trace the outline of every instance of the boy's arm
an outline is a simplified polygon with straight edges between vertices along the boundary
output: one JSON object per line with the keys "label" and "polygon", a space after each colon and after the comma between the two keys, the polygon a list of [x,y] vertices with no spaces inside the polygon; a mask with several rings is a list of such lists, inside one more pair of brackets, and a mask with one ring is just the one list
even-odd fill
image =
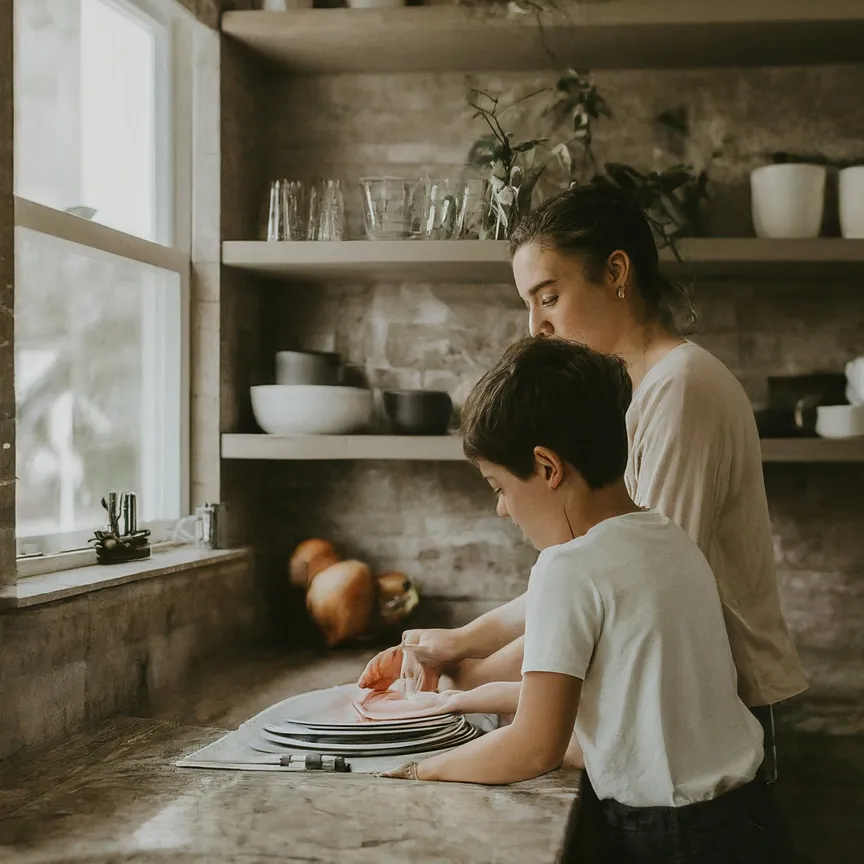
{"label": "boy's arm", "polygon": [[552,770],[561,764],[572,735],[583,681],[568,675],[550,672],[529,672],[524,676],[515,718],[512,724],[444,754],[424,760],[417,766],[417,777],[422,780],[453,781],[496,785],[528,780]]}

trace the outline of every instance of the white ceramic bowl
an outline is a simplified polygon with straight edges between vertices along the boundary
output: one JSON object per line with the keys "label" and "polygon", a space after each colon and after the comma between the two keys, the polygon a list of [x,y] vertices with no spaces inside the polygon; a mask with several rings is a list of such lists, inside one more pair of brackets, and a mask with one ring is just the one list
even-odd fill
{"label": "white ceramic bowl", "polygon": [[817,406],[817,416],[816,431],[821,437],[830,438],[847,438],[864,436],[864,405],[840,405],[836,406]]}
{"label": "white ceramic bowl", "polygon": [[760,167],[751,173],[751,195],[752,215],[756,236],[766,238],[811,238],[819,236],[824,210],[824,193],[826,177],[826,167],[817,165],[786,163]]}
{"label": "white ceramic bowl", "polygon": [[372,391],[359,388],[319,385],[260,385],[251,387],[251,398],[254,415],[260,427],[269,434],[278,435],[346,434],[362,431],[371,422],[373,407]]}

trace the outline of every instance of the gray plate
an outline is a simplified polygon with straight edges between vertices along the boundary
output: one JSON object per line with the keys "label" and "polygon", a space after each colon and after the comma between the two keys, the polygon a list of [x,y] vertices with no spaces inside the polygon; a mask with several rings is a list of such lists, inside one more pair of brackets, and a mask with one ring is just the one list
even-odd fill
{"label": "gray plate", "polygon": [[267,747],[261,748],[261,743],[275,745],[285,749],[313,750],[321,753],[337,755],[381,755],[416,752],[422,752],[453,747],[471,740],[481,733],[465,720],[454,728],[419,738],[408,740],[382,742],[373,740],[357,740],[351,743],[332,743],[325,740],[317,740],[313,742],[299,738],[278,735],[262,730],[260,737],[263,741],[254,741],[251,746],[260,752],[280,752]]}

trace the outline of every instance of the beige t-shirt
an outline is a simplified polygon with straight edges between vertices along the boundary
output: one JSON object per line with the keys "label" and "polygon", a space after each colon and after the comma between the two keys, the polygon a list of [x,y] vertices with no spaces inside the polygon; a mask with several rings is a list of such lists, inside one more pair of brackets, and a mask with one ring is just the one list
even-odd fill
{"label": "beige t-shirt", "polygon": [[626,417],[630,449],[625,477],[630,494],[639,506],[654,508],[674,520],[695,540],[710,564],[716,578],[738,680],[739,697],[749,706],[772,704],[802,692],[808,685],[782,615],[777,585],[759,439],[752,408],[742,386],[720,361],[696,344],[688,342],[676,348],[653,366],[636,390]]}

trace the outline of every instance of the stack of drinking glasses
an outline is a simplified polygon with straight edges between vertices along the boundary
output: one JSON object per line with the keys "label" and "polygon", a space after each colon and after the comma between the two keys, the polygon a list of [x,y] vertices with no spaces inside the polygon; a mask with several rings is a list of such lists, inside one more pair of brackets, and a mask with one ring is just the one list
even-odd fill
{"label": "stack of drinking glasses", "polygon": [[267,228],[267,241],[308,240],[333,241],[342,240],[344,231],[344,202],[340,180],[331,179],[308,182],[284,179],[271,182]]}

